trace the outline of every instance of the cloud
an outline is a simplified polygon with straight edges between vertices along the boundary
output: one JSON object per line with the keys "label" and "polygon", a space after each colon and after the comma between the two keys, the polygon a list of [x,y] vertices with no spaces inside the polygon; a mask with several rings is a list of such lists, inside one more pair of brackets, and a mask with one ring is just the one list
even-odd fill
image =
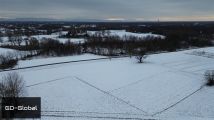
{"label": "cloud", "polygon": [[112,18],[108,18],[104,20],[115,21],[125,21],[127,19],[115,17],[110,17]]}
{"label": "cloud", "polygon": [[184,21],[182,20],[189,21],[205,21],[214,20],[214,16],[210,16],[212,15],[208,16],[182,16],[168,17],[160,17],[159,20],[164,21]]}
{"label": "cloud", "polygon": [[[198,18],[205,19],[205,18],[200,16],[212,16],[214,9],[214,0],[0,0],[0,16],[7,17],[15,18],[19,17],[34,17],[66,19],[107,19],[112,17],[110,16],[115,16],[112,18],[121,18],[125,20],[129,19],[136,20],[148,20],[162,18],[163,19],[171,18],[186,19],[188,18],[180,16],[199,16]],[[206,17],[210,20],[214,19],[211,17]],[[193,17],[191,18],[197,18]]]}

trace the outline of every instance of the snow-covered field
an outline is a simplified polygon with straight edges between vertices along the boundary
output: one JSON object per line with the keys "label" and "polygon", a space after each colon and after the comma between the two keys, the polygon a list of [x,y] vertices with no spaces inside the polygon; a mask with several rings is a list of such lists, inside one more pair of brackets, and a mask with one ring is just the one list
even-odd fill
{"label": "snow-covered field", "polygon": [[[209,57],[198,55],[193,55],[194,51],[204,51],[208,53],[214,53],[214,47],[208,47],[210,48],[205,48],[189,50],[177,52],[166,53],[150,55],[142,65],[136,62],[135,58],[120,58],[86,62],[72,63],[21,70],[17,70],[25,79],[27,88],[28,96],[37,97],[41,97],[42,101],[42,119],[76,119],[80,120],[91,119],[97,120],[102,119],[137,119],[142,118],[142,119],[185,120],[203,120],[214,119],[214,106],[213,102],[214,96],[214,88],[208,87],[202,87],[205,82],[203,75],[206,70],[214,70],[214,59]],[[103,57],[87,54],[79,56],[55,58],[49,58],[25,61],[20,61],[18,67],[23,67],[54,62],[60,62],[65,61],[98,58]],[[0,75],[6,74],[8,72],[1,72]]]}
{"label": "snow-covered field", "polygon": [[124,36],[129,37],[130,37],[130,36],[142,38],[153,37],[159,37],[163,39],[166,37],[162,35],[160,35],[149,33],[136,33],[128,32],[125,30],[106,30],[106,32],[105,30],[103,34],[102,31],[87,31],[87,34],[91,36],[94,35],[98,34],[106,36],[119,36],[121,38],[126,37]]}

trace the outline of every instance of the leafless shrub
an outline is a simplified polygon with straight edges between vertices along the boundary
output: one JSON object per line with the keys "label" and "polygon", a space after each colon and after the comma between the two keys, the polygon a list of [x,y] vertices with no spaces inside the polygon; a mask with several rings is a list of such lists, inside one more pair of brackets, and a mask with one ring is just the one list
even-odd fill
{"label": "leafless shrub", "polygon": [[214,86],[214,70],[209,70],[205,72],[205,75],[204,75],[207,82],[207,85],[210,86]]}
{"label": "leafless shrub", "polygon": [[141,55],[134,57],[137,59],[138,63],[143,63],[144,59],[145,59],[149,56],[145,55]]}
{"label": "leafless shrub", "polygon": [[144,58],[145,60],[148,56],[147,57],[146,53],[144,49],[138,49],[140,50],[135,50],[134,54],[137,56],[135,58],[137,59],[138,63],[143,63],[144,62]]}

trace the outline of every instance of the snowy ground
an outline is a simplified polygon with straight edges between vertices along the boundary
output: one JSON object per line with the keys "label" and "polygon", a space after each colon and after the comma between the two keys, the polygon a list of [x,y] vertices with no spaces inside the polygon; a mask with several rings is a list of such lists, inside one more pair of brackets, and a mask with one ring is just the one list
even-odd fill
{"label": "snowy ground", "polygon": [[[73,63],[21,70],[16,71],[23,75],[26,82],[27,90],[29,96],[38,97],[42,97],[42,119],[78,119],[76,120],[92,119],[96,120],[101,119],[127,119],[131,118],[154,119],[158,119],[169,120],[173,119],[188,120],[203,120],[214,119],[214,106],[213,102],[214,96],[214,88],[206,87],[202,87],[205,82],[203,78],[203,75],[206,70],[214,70],[214,62],[213,58],[190,54],[196,51],[204,51],[210,53],[214,53],[214,47],[205,48],[176,52],[157,54],[149,56],[143,64],[138,64],[134,58],[123,58],[111,59],[87,62]],[[31,66],[40,63],[38,64],[54,61],[61,61],[96,58],[101,56],[96,56],[87,54],[82,56],[55,58],[49,58],[38,60],[23,61],[19,62],[19,67]],[[2,72],[0,75],[6,74],[8,72]]]}
{"label": "snowy ground", "polygon": [[163,39],[165,38],[164,36],[150,33],[136,33],[128,32],[125,30],[106,30],[106,32],[105,30],[103,35],[102,31],[87,31],[87,34],[91,36],[97,34],[98,34],[106,36],[120,36],[118,37],[122,38],[126,36],[128,37],[132,36],[141,38],[152,37],[159,37]]}
{"label": "snowy ground", "polygon": [[66,41],[71,40],[69,41],[76,44],[81,43],[85,43],[86,39],[82,38],[69,38],[71,39],[67,38],[58,38],[56,39],[63,43],[68,42]]}
{"label": "snowy ground", "polygon": [[8,52],[15,52],[16,50],[9,49],[5,48],[0,48],[0,54],[6,54]]}

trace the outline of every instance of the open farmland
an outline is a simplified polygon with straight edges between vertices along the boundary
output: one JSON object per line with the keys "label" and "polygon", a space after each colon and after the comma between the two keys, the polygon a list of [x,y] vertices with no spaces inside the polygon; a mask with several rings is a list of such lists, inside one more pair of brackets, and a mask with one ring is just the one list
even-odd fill
{"label": "open farmland", "polygon": [[214,6],[214,0],[120,0],[11,0],[0,0],[0,120],[111,120],[214,120]]}
{"label": "open farmland", "polygon": [[[214,96],[213,88],[204,87],[205,81],[203,77],[205,70],[214,69],[214,63],[213,58],[199,55],[194,55],[195,51],[204,51],[211,54],[214,50],[214,47],[204,48],[175,52],[150,55],[143,64],[138,64],[134,58],[119,58],[85,62],[71,63],[20,70],[16,71],[23,76],[26,82],[28,96],[37,97],[42,97],[42,114],[44,119],[57,119],[58,117],[66,119],[76,118],[79,119],[97,119],[101,118],[106,119],[126,118],[153,119],[169,119],[173,117],[184,119],[213,119],[214,106],[213,103]],[[44,64],[51,59],[56,59],[56,61],[65,62],[71,60],[79,60],[103,57],[88,54],[80,56],[75,56],[68,58],[64,57],[58,58],[52,58],[38,59],[39,62],[33,62],[36,60],[20,61],[18,66],[23,67]],[[8,72],[0,72],[1,76]]]}

